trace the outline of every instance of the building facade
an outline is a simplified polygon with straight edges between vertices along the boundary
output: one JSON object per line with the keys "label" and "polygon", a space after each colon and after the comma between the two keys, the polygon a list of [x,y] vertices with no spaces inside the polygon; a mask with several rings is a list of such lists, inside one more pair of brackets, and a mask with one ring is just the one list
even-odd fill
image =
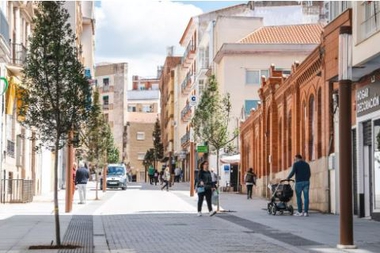
{"label": "building facade", "polygon": [[125,143],[126,133],[124,132],[127,121],[127,91],[128,83],[127,79],[128,75],[128,67],[127,63],[107,63],[96,65],[95,72],[95,82],[99,90],[100,98],[100,103],[102,107],[104,116],[110,127],[113,135],[115,147],[119,150],[119,158],[120,162],[127,162],[126,157]]}
{"label": "building facade", "polygon": [[131,171],[133,176],[137,182],[147,182],[147,171],[143,164],[143,162],[146,152],[153,147],[153,140],[152,135],[154,130],[154,126],[160,110],[160,103],[159,78],[145,78],[137,76],[132,76],[132,90],[128,90],[127,97],[127,106],[128,110],[127,115],[127,122],[125,127],[126,135],[125,146],[126,144],[126,160],[128,161],[127,166]]}

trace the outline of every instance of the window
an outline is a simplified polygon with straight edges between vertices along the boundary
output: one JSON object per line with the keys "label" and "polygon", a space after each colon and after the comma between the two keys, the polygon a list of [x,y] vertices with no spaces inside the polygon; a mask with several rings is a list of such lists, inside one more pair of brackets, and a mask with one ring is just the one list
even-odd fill
{"label": "window", "polygon": [[373,136],[374,140],[373,141],[375,145],[374,146],[374,155],[373,153],[374,160],[373,158],[374,163],[374,167],[373,171],[374,175],[373,174],[373,179],[375,183],[373,185],[375,194],[374,195],[374,207],[372,207],[376,210],[380,210],[380,119],[378,119],[373,121]]}
{"label": "window", "polygon": [[109,78],[103,78],[103,86],[109,86]]}
{"label": "window", "polygon": [[362,39],[364,39],[370,36],[379,29],[380,21],[379,22],[380,3],[377,1],[363,1],[364,13],[364,19],[362,25],[362,30],[363,34],[362,35]]}
{"label": "window", "polygon": [[136,112],[136,105],[128,105],[128,112]]}
{"label": "window", "polygon": [[137,140],[145,140],[145,133],[143,132],[137,132]]}
{"label": "window", "polygon": [[151,105],[143,105],[143,109],[142,107],[143,112],[151,112]]}
{"label": "window", "polygon": [[260,84],[261,82],[261,77],[264,76],[267,78],[269,75],[269,70],[246,70],[246,83],[247,85],[256,84]]}
{"label": "window", "polygon": [[144,160],[145,156],[145,153],[141,152],[139,152],[138,155],[137,159],[140,160]]}
{"label": "window", "polygon": [[103,96],[103,105],[109,105],[109,96]]}
{"label": "window", "polygon": [[110,114],[106,113],[104,115],[104,120],[107,122],[109,122],[109,115]]}
{"label": "window", "polygon": [[315,160],[314,145],[314,124],[315,126],[314,119],[314,96],[312,95],[309,100],[309,160]]}

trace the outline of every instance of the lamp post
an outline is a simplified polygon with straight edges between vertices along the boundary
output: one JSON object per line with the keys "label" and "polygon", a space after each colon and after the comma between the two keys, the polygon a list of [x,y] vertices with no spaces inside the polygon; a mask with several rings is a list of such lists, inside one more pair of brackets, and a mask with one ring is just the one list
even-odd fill
{"label": "lamp post", "polygon": [[340,206],[340,242],[336,247],[346,249],[352,249],[357,247],[353,243],[353,221],[352,198],[352,178],[351,131],[351,127],[352,123],[351,118],[352,68],[352,26],[341,26],[339,34],[339,164]]}

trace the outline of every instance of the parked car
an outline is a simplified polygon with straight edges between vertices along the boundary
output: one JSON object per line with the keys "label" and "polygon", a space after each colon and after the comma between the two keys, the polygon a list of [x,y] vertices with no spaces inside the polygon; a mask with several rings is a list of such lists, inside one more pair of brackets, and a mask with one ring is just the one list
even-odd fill
{"label": "parked car", "polygon": [[[127,183],[128,181],[127,176],[127,172],[126,168],[124,164],[109,164],[107,168],[106,181],[106,188],[121,188],[122,190],[126,190],[127,188]],[[103,176],[100,180],[100,188],[102,191],[103,187]]]}

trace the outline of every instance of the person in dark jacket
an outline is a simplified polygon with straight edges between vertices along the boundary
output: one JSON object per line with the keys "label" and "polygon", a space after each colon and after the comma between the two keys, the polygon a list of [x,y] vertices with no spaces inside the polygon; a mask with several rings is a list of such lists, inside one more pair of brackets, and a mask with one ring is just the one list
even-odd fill
{"label": "person in dark jacket", "polygon": [[85,204],[86,200],[86,187],[89,177],[89,173],[88,169],[85,168],[85,165],[83,161],[79,162],[79,168],[76,172],[76,176],[75,179],[76,179],[75,183],[78,189],[80,200],[81,201],[77,204]]}
{"label": "person in dark jacket", "polygon": [[[199,171],[197,183],[198,203],[198,216],[202,216],[202,208],[204,197],[206,197],[206,200],[209,212],[209,215],[212,216],[216,213],[213,209],[212,207],[211,200],[213,190],[215,190],[215,185],[212,179],[212,177],[211,173],[208,168],[208,163],[207,161],[203,161],[200,165],[200,169]],[[201,187],[202,191],[199,190]]]}
{"label": "person in dark jacket", "polygon": [[256,175],[254,173],[252,168],[249,168],[249,169],[246,174],[244,178],[245,183],[247,188],[247,199],[252,199],[252,193],[253,185],[255,185],[255,179]]}
{"label": "person in dark jacket", "polygon": [[[309,197],[310,177],[311,175],[310,168],[309,164],[303,160],[301,155],[297,154],[295,157],[295,161],[293,165],[292,170],[288,176],[287,179],[289,179],[295,175],[295,188],[297,200],[298,212],[295,213],[294,216],[304,216],[306,217],[310,215],[308,214],[309,208]],[[301,195],[303,191],[304,201],[304,212],[302,212],[302,200]]]}

